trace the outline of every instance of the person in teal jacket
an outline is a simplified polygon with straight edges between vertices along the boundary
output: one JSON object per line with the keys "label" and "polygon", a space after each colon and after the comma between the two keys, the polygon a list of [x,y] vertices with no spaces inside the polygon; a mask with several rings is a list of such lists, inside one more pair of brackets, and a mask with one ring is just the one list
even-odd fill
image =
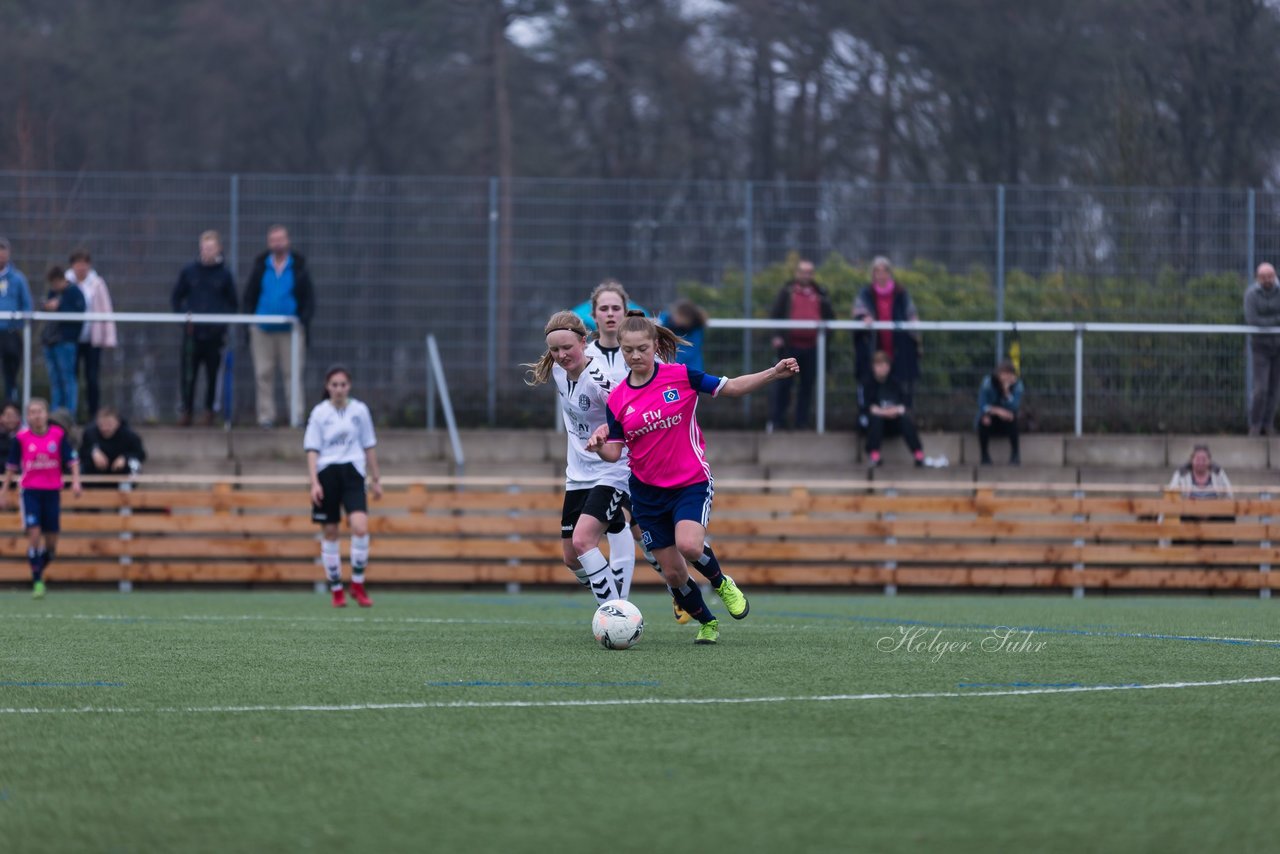
{"label": "person in teal jacket", "polygon": [[1003,360],[992,374],[984,378],[979,394],[979,404],[975,424],[979,438],[981,453],[981,465],[993,464],[989,452],[989,440],[992,435],[1009,437],[1010,445],[1010,465],[1020,465],[1019,437],[1017,419],[1024,388],[1016,368],[1010,360]]}

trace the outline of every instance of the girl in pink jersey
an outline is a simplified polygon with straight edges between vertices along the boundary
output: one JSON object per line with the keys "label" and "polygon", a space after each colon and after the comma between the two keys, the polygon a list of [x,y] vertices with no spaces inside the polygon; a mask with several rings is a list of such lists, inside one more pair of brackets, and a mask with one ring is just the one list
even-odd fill
{"label": "girl in pink jersey", "polygon": [[698,394],[737,397],[751,393],[776,380],[791,377],[800,371],[794,358],[783,359],[766,371],[733,378],[717,377],[672,361],[682,339],[638,312],[629,312],[619,329],[622,352],[632,372],[611,394],[608,401],[608,423],[593,434],[586,448],[610,462],[620,460],[623,446],[628,450],[633,514],[643,533],[643,542],[655,554],[674,598],[701,626],[694,643],[711,644],[718,640],[718,623],[688,573],[688,564],[696,564],[708,578],[732,617],[742,620],[749,612],[749,603],[732,579],[723,573],[714,552],[704,544],[713,495],[713,479],[705,457],[703,436],[695,418]]}
{"label": "girl in pink jersey", "polygon": [[28,406],[27,417],[28,427],[18,432],[11,445],[0,495],[0,508],[8,509],[10,501],[10,487],[15,473],[21,472],[23,519],[29,542],[28,556],[33,582],[33,598],[42,598],[45,591],[43,576],[55,553],[60,529],[60,497],[63,484],[62,471],[64,465],[70,465],[74,495],[80,497],[81,487],[78,457],[65,432],[59,425],[50,423],[48,405],[43,399],[33,397]]}

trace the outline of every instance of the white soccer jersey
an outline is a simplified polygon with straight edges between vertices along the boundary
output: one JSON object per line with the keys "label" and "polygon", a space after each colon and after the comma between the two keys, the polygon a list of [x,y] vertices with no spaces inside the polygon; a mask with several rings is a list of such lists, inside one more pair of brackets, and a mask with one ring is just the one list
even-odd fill
{"label": "white soccer jersey", "polygon": [[601,347],[598,339],[592,339],[585,348],[586,356],[591,359],[593,365],[599,366],[605,376],[609,381],[612,387],[624,381],[630,370],[625,361],[620,347],[610,348]]}
{"label": "white soccer jersey", "polygon": [[590,359],[577,381],[570,379],[562,367],[554,364],[552,372],[560,401],[560,407],[567,435],[566,490],[586,489],[599,485],[606,485],[616,489],[629,490],[629,467],[625,456],[616,463],[610,463],[585,450],[586,443],[595,430],[606,423],[607,400],[614,386],[595,359]]}
{"label": "white soccer jersey", "polygon": [[351,463],[363,477],[366,473],[366,449],[376,446],[376,438],[370,412],[366,405],[355,399],[349,399],[345,407],[340,411],[327,399],[314,407],[310,414],[304,435],[304,450],[318,452],[317,471],[336,464]]}

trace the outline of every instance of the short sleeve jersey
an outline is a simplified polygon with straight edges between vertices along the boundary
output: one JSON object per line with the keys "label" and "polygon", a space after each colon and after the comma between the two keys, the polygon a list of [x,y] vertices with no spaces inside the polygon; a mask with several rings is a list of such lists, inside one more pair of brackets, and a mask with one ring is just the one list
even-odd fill
{"label": "short sleeve jersey", "polygon": [[56,424],[50,424],[44,434],[37,434],[28,428],[19,431],[11,445],[7,466],[10,471],[21,471],[21,487],[25,490],[61,490],[63,484],[62,473],[63,465],[79,459],[64,430]]}
{"label": "short sleeve jersey", "polygon": [[667,488],[679,488],[711,479],[710,468],[705,458],[705,442],[696,418],[697,396],[703,393],[716,396],[728,380],[679,364],[657,364],[650,380],[640,387],[634,387],[628,379],[611,392],[608,403],[609,442],[624,443],[629,453],[632,476],[646,485]]}
{"label": "short sleeve jersey", "polygon": [[553,365],[552,371],[559,398],[560,408],[567,435],[566,474],[566,490],[588,489],[598,485],[605,485],[617,489],[628,490],[629,469],[625,458],[615,463],[610,463],[584,448],[592,433],[607,422],[607,400],[614,387],[594,358],[589,361],[577,380],[571,380],[560,365]]}
{"label": "short sleeve jersey", "polygon": [[314,407],[310,414],[304,435],[304,450],[318,452],[317,472],[331,465],[351,463],[363,477],[366,473],[366,450],[376,445],[376,437],[370,412],[367,406],[357,399],[349,399],[346,406],[339,410],[327,399]]}

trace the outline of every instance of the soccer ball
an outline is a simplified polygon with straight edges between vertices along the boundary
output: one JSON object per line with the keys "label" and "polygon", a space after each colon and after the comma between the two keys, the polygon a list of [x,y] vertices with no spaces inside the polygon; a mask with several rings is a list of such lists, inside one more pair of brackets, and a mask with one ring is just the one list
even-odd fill
{"label": "soccer ball", "polygon": [[605,649],[626,649],[638,643],[644,631],[643,616],[637,607],[629,601],[616,599],[602,604],[596,611],[592,621],[592,630],[595,638]]}

